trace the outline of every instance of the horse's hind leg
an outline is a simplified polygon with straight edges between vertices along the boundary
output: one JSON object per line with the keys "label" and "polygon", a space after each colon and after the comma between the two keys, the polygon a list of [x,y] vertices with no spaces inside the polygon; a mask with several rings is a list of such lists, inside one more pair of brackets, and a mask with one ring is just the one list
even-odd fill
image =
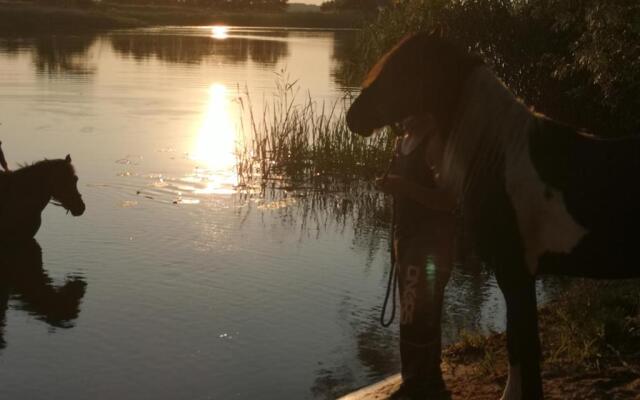
{"label": "horse's hind leg", "polygon": [[543,398],[542,383],[540,373],[540,343],[538,335],[537,306],[536,302],[535,283],[534,279],[527,274],[524,267],[517,272],[512,266],[500,266],[496,271],[497,280],[505,298],[507,309],[507,341],[509,357],[509,376],[502,400],[538,400]]}

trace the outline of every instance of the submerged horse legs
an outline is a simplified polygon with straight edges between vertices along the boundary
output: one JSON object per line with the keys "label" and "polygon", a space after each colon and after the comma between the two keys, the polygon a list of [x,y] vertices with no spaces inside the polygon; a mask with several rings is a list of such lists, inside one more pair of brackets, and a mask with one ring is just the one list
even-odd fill
{"label": "submerged horse legs", "polygon": [[524,267],[517,269],[512,266],[498,266],[496,273],[497,280],[505,298],[507,309],[507,341],[509,357],[509,376],[502,400],[538,400],[543,398],[542,383],[540,373],[540,364],[541,352],[538,331],[537,309],[535,287],[535,280],[526,271]]}

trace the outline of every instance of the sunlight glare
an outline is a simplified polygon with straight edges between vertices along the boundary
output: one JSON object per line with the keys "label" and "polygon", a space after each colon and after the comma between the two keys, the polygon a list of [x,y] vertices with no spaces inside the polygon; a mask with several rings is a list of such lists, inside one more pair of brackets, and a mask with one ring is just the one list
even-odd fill
{"label": "sunlight glare", "polygon": [[229,28],[228,26],[224,26],[220,25],[222,26],[213,26],[212,29],[212,36],[213,38],[223,40],[228,38],[228,34]]}
{"label": "sunlight glare", "polygon": [[216,193],[221,194],[232,193],[238,182],[236,167],[236,133],[229,100],[227,96],[227,91],[224,85],[216,83],[209,88],[209,100],[206,112],[193,149],[191,153],[191,159],[202,163],[201,167],[196,169],[196,177],[203,181],[204,188],[196,191],[203,194]]}

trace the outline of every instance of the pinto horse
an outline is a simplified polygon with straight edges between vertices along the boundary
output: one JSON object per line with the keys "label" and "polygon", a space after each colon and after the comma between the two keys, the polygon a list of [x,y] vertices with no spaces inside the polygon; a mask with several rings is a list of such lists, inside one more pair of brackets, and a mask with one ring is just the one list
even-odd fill
{"label": "pinto horse", "polygon": [[517,99],[478,57],[435,34],[422,33],[406,37],[378,61],[365,79],[362,90],[348,111],[347,122],[351,130],[363,136],[369,136],[375,129],[401,121],[407,117],[429,113],[435,117],[444,147],[439,163],[443,186],[463,201],[478,255],[494,271],[507,305],[507,341],[509,357],[509,375],[502,400],[543,399],[535,285],[535,275],[553,274],[602,278],[628,278],[640,276],[640,260],[635,233],[640,224],[640,136],[605,139],[587,134],[534,112]]}
{"label": "pinto horse", "polygon": [[50,201],[64,208],[74,216],[81,216],[85,210],[85,205],[77,188],[77,177],[69,155],[65,159],[43,160],[11,172],[0,172],[0,242],[11,241],[20,241],[33,238],[41,226],[41,213]]}

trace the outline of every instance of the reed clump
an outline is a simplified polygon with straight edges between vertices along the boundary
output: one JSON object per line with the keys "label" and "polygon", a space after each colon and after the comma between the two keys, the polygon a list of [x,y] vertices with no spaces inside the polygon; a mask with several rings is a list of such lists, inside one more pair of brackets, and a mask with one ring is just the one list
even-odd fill
{"label": "reed clump", "polygon": [[308,92],[302,99],[296,82],[291,83],[279,76],[274,96],[266,101],[261,114],[256,114],[248,89],[240,96],[243,113],[242,130],[244,137],[237,149],[237,170],[241,183],[246,184],[264,183],[270,181],[285,181],[287,185],[299,185],[306,183],[348,182],[360,179],[369,179],[383,172],[388,162],[393,142],[390,134],[383,130],[366,139],[354,134],[348,129],[345,119],[352,98],[348,93],[341,99],[330,103],[314,101]]}
{"label": "reed clump", "polygon": [[241,200],[247,204],[255,204],[260,208],[271,208],[280,214],[281,219],[299,228],[301,233],[308,234],[325,230],[330,226],[342,230],[350,226],[361,246],[370,253],[370,259],[385,242],[379,239],[386,236],[391,210],[389,197],[374,188],[373,178],[384,173],[388,166],[393,146],[393,135],[384,129],[365,139],[349,131],[345,118],[352,96],[348,93],[338,100],[329,102],[314,100],[309,93],[302,94],[297,82],[291,82],[283,71],[277,76],[275,94],[262,100],[262,107],[254,107],[251,94],[247,89],[238,92],[237,101],[241,107],[240,127],[236,150],[236,166]]}

